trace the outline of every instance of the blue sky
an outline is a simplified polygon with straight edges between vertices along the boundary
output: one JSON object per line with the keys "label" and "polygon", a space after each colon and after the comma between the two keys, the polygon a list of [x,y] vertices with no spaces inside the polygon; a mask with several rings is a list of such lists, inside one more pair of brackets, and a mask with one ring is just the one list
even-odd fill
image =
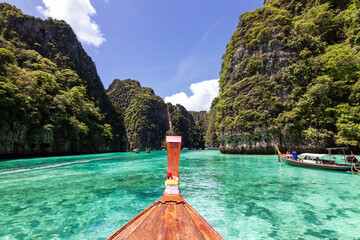
{"label": "blue sky", "polygon": [[[208,106],[212,99],[201,99],[214,97],[209,93],[201,97],[194,98],[194,91],[203,95],[207,87],[212,88],[216,87],[212,81],[196,84],[204,81],[218,79],[222,60],[221,56],[225,53],[225,48],[237,26],[240,14],[262,7],[264,0],[225,0],[221,1],[191,0],[176,1],[168,0],[37,0],[7,0],[6,2],[14,5],[27,14],[45,19],[49,16],[56,18],[63,18],[71,25],[82,43],[84,48],[96,64],[97,71],[106,89],[115,78],[124,79],[129,78],[137,80],[144,86],[153,88],[156,94],[170,101],[169,96],[175,95],[177,100],[190,110],[208,110]],[[187,103],[184,101],[197,101],[197,108],[192,102]],[[201,88],[197,92],[196,88]]]}

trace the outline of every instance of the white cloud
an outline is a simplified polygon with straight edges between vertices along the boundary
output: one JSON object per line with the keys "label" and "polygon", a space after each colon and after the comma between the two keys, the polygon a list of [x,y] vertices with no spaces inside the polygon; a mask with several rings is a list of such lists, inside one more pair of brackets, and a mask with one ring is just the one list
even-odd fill
{"label": "white cloud", "polygon": [[55,19],[61,20],[65,20],[73,29],[81,42],[98,47],[105,41],[105,39],[102,34],[99,27],[90,17],[96,14],[95,8],[91,5],[90,0],[42,0],[45,7],[37,6],[37,10],[41,13],[46,17],[51,17]]}
{"label": "white cloud", "polygon": [[191,84],[190,88],[193,94],[193,95],[189,97],[183,92],[178,93],[168,97],[165,97],[165,102],[170,102],[173,104],[180,104],[184,106],[188,111],[199,111],[204,110],[208,111],[210,108],[212,100],[219,94],[219,84],[218,79],[213,79]]}

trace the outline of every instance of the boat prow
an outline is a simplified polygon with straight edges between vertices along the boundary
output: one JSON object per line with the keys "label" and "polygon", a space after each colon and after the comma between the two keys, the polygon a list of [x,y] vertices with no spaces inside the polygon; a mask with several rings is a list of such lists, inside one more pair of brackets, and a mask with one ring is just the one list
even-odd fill
{"label": "boat prow", "polygon": [[189,204],[179,195],[165,195],[151,205],[112,235],[108,240],[133,239],[196,239],[223,239],[219,233]]}
{"label": "boat prow", "polygon": [[210,240],[223,239],[221,235],[188,203],[184,200],[180,193],[179,186],[179,163],[181,143],[181,137],[175,136],[167,137],[168,163],[168,171],[166,184],[166,188],[162,197],[147,208],[127,223],[111,236],[107,240],[134,239],[140,239],[144,240],[151,239],[160,239],[168,240],[176,239],[182,240],[193,239],[191,240],[203,239]]}

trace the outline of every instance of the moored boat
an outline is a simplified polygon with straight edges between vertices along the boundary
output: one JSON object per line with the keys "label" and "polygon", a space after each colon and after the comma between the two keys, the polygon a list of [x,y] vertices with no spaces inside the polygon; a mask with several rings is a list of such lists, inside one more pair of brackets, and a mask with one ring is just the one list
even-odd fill
{"label": "moored boat", "polygon": [[166,187],[163,196],[131,220],[108,238],[108,240],[131,239],[162,239],[166,240],[181,239],[191,239],[195,240],[200,239],[206,240],[215,239],[223,239],[221,235],[188,203],[182,197],[180,193],[179,186],[180,182],[179,177],[179,167],[181,140],[181,136],[166,136],[168,160],[167,179],[165,182]]}
{"label": "moored boat", "polygon": [[[290,165],[302,167],[321,169],[328,170],[343,171],[347,171],[356,173],[360,173],[360,166],[359,162],[353,154],[346,156],[344,151],[348,148],[343,147],[333,148],[327,148],[328,154],[305,153],[301,154],[297,157],[294,158],[292,154],[282,154],[279,150],[277,146],[276,149],[280,159],[284,162]],[[343,158],[340,163],[338,159],[332,153],[333,150],[342,152]]]}

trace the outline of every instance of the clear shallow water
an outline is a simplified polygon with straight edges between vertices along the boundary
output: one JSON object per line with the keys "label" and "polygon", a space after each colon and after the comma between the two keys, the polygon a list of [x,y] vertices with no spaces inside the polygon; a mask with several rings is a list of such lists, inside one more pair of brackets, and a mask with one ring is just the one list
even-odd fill
{"label": "clear shallow water", "polygon": [[[183,197],[226,239],[360,239],[360,175],[302,168],[279,164],[276,156],[232,155],[225,155],[213,150],[199,151],[181,151],[180,167],[181,187]],[[166,173],[166,151],[154,151],[150,154],[118,153],[16,160],[0,162],[0,239],[105,239],[161,196],[163,192]]]}

